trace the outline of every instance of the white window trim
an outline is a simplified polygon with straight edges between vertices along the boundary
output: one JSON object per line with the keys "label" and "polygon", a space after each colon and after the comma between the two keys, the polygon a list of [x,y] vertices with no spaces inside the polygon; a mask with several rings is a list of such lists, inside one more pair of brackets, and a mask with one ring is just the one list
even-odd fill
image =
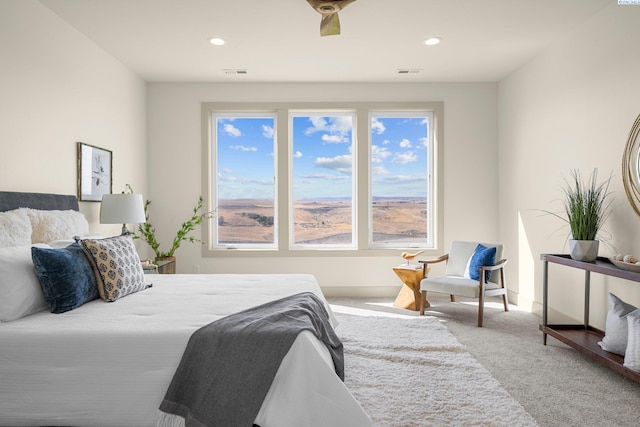
{"label": "white window trim", "polygon": [[[370,166],[370,150],[368,112],[411,111],[433,111],[433,169],[432,173],[433,197],[433,219],[434,225],[433,248],[426,251],[426,255],[437,252],[443,248],[444,213],[443,195],[444,135],[444,102],[438,102],[276,102],[272,103],[228,102],[221,103],[205,102],[201,104],[202,190],[205,208],[214,209],[214,203],[211,199],[213,183],[210,178],[213,170],[211,147],[211,121],[212,113],[233,114],[245,112],[276,112],[276,120],[280,125],[275,147],[277,174],[281,178],[276,180],[276,201],[275,212],[277,220],[274,226],[278,233],[279,248],[231,249],[212,249],[210,245],[213,237],[212,223],[216,218],[202,222],[202,256],[207,257],[307,257],[311,256],[330,257],[369,257],[398,255],[400,248],[387,248],[369,247]],[[354,211],[356,239],[356,247],[301,250],[290,248],[290,179],[291,164],[289,148],[289,132],[282,132],[282,123],[287,123],[289,110],[310,111],[314,110],[331,111],[346,110],[356,112],[355,140],[363,135],[367,135],[367,147],[360,147],[354,163],[358,176],[354,181],[356,188],[354,197],[356,205]]]}
{"label": "white window trim", "polygon": [[[428,203],[431,203],[432,195],[436,194],[434,188],[433,170],[437,160],[434,156],[434,147],[435,133],[434,129],[435,115],[432,110],[424,110],[420,111],[410,110],[394,111],[369,111],[368,118],[368,123],[371,123],[373,117],[393,117],[404,118],[428,116],[429,120],[428,135],[429,144],[427,148],[427,153],[429,161],[428,167],[427,197]],[[428,237],[426,245],[419,245],[415,244],[404,247],[405,248],[415,249],[419,248],[432,249],[435,247],[434,233],[435,227],[434,217],[436,208],[432,208],[427,219],[427,223]],[[373,229],[369,226],[368,233],[368,247],[373,249],[382,248],[398,249],[402,247],[396,243],[379,243],[373,242]],[[368,209],[369,215],[367,224],[373,224],[373,174],[369,173]],[[371,164],[372,131],[369,128],[367,149],[368,149],[369,164]]]}
{"label": "white window trim", "polygon": [[[274,122],[274,171],[274,209],[274,239],[273,243],[263,243],[259,244],[249,243],[237,243],[231,244],[221,243],[217,243],[217,227],[211,227],[210,240],[203,240],[213,250],[238,249],[245,250],[249,249],[266,250],[277,250],[278,246],[278,227],[277,202],[278,198],[277,177],[277,145],[278,125],[276,112],[272,110],[265,110],[263,111],[254,111],[228,112],[216,111],[209,115],[210,119],[211,145],[215,145],[216,149],[210,148],[211,158],[211,171],[209,175],[211,178],[211,189],[217,189],[219,184],[218,179],[218,174],[212,173],[215,169],[218,160],[217,139],[215,138],[217,126],[215,122],[217,118],[233,117],[248,118],[273,117]],[[212,200],[210,211],[217,208],[219,198],[216,196],[215,200]],[[206,194],[209,196],[214,192],[211,191]],[[214,222],[217,218],[212,219]]]}
{"label": "white window trim", "polygon": [[[352,153],[356,153],[358,149],[357,139],[357,115],[355,110],[334,109],[310,110],[288,109],[288,127],[289,131],[288,150],[288,158],[290,162],[290,166],[287,175],[289,182],[289,191],[291,203],[289,203],[289,218],[295,218],[295,201],[293,197],[294,173],[293,162],[294,144],[289,142],[292,141],[293,127],[293,117],[302,117],[316,115],[323,115],[329,117],[340,114],[352,116]],[[354,156],[352,163],[352,220],[352,243],[350,244],[315,245],[311,244],[298,244],[294,243],[294,221],[290,221],[288,225],[290,234],[289,249],[297,251],[303,251],[310,250],[315,251],[338,250],[355,250],[357,247],[357,238],[358,234],[357,223],[357,202],[356,204],[357,190],[356,186],[357,178],[357,157]]]}

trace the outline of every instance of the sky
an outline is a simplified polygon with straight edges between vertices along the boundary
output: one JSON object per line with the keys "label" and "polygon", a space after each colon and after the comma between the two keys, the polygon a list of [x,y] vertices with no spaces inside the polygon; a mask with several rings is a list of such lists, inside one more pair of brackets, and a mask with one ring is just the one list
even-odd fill
{"label": "sky", "polygon": [[[351,113],[324,115],[297,113],[292,116],[293,194],[294,199],[342,198],[351,196],[353,185],[354,117]],[[274,143],[276,130],[275,119],[271,117],[220,117],[216,120],[219,199],[256,198],[274,198]],[[426,197],[428,126],[423,117],[410,117],[372,116],[370,121],[371,143],[372,194],[376,197]],[[365,137],[361,149],[365,148],[368,141]]]}

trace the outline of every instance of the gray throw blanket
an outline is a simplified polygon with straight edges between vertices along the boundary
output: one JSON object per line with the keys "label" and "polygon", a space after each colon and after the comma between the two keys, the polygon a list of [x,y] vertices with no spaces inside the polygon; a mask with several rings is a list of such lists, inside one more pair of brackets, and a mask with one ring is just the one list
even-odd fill
{"label": "gray throw blanket", "polygon": [[191,337],[163,401],[159,411],[184,417],[186,426],[210,426],[233,427],[252,426],[266,396],[282,360],[300,332],[308,330],[324,343],[331,354],[337,375],[344,381],[343,345],[330,324],[329,317],[321,299],[311,292],[304,292],[261,305],[227,316],[197,330]]}

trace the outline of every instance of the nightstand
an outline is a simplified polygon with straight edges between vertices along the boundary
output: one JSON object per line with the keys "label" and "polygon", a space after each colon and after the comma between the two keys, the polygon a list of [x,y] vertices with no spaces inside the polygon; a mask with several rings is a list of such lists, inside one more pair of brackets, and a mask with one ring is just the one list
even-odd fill
{"label": "nightstand", "polygon": [[[399,293],[394,302],[394,306],[416,311],[419,310],[419,303],[421,295],[420,290],[420,283],[424,276],[423,267],[421,264],[415,265],[404,264],[393,268],[393,270],[403,283],[403,285]],[[430,307],[428,301],[426,307]]]}
{"label": "nightstand", "polygon": [[145,274],[175,274],[175,260],[169,260],[167,261],[157,261],[153,263],[157,266],[155,267],[143,268]]}

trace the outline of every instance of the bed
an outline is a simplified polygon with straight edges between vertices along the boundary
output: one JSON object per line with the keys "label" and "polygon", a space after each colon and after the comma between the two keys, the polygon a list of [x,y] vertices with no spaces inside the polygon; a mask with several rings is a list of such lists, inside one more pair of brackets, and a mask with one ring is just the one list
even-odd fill
{"label": "bed", "polygon": [[[334,325],[335,320],[315,278],[307,274],[223,274],[147,275],[144,279],[154,285],[108,303],[99,298],[57,315],[46,309],[30,308],[34,312],[13,320],[0,322],[0,426],[46,425],[83,426],[153,426],[159,423],[158,408],[165,394],[191,335],[204,325],[241,310],[301,292],[311,292],[323,300]],[[329,351],[312,333],[301,332],[282,361],[254,423],[262,427],[311,426],[370,426],[370,419],[336,374]],[[0,213],[26,207],[41,210],[79,210],[75,196],[45,195],[35,193],[0,192]]]}

